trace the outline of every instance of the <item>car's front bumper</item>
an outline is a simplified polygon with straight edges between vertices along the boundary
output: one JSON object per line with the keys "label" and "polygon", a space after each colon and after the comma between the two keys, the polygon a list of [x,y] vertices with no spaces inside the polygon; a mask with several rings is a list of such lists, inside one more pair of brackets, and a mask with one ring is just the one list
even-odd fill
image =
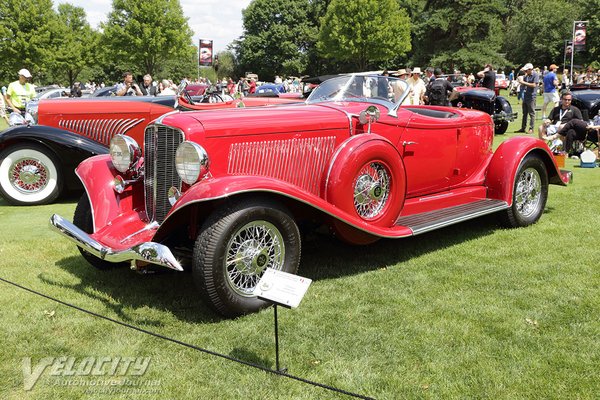
{"label": "car's front bumper", "polygon": [[144,242],[123,250],[115,250],[103,245],[91,237],[72,223],[55,214],[50,219],[50,224],[51,228],[66,238],[73,242],[82,249],[99,258],[114,263],[138,260],[158,265],[178,271],[183,271],[181,264],[176,259],[168,247],[158,243],[152,242]]}

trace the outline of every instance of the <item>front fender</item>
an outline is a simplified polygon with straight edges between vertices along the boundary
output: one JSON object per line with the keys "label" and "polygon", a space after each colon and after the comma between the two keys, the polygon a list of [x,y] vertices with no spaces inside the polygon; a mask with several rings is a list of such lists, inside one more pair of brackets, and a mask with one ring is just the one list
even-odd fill
{"label": "front fender", "polygon": [[[306,205],[366,232],[381,236],[398,236],[398,232],[388,227],[377,227],[336,207],[320,197],[288,183],[267,177],[247,176],[236,175],[215,179],[208,179],[198,183],[183,193],[175,204],[158,230],[157,237],[164,237],[173,226],[171,222],[175,223],[179,214],[185,213],[187,208],[197,204],[206,203],[239,195],[252,193],[261,194],[269,194],[286,198]],[[412,233],[408,231],[403,234],[407,236]]]}
{"label": "front fender", "polygon": [[65,174],[65,182],[70,190],[80,186],[73,171],[81,161],[94,155],[107,154],[108,150],[106,147],[90,139],[62,129],[40,125],[33,125],[27,126],[23,125],[6,129],[0,133],[0,151],[11,146],[28,142],[36,143],[44,146],[52,151],[61,161],[62,170]]}
{"label": "front fender", "polygon": [[530,154],[535,154],[543,160],[546,166],[548,172],[549,182],[553,184],[566,185],[561,178],[561,173],[551,152],[545,142],[536,138],[519,136],[508,139],[499,146],[493,156],[488,168],[485,182],[488,189],[488,198],[496,199],[505,201],[512,206],[512,193],[517,171],[523,159]]}
{"label": "front fender", "polygon": [[103,227],[118,216],[123,212],[132,210],[131,201],[133,188],[131,186],[120,195],[114,189],[113,181],[118,172],[112,166],[110,155],[99,155],[85,160],[77,167],[75,172],[81,181],[90,201],[92,211],[94,226],[94,232]]}

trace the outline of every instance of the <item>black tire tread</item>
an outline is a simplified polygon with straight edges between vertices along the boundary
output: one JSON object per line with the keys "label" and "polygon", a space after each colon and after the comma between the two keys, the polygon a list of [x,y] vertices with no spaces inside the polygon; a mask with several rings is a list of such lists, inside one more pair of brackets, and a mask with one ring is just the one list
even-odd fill
{"label": "black tire tread", "polygon": [[[269,305],[261,300],[246,298],[245,305],[236,304],[232,305],[237,295],[229,290],[225,281],[220,281],[214,278],[221,276],[213,270],[221,261],[219,252],[225,245],[220,242],[239,218],[243,217],[244,213],[257,207],[263,209],[267,208],[286,215],[289,220],[293,222],[288,211],[282,206],[269,199],[253,198],[245,198],[227,204],[216,211],[206,220],[196,240],[193,255],[193,277],[203,299],[209,306],[219,313],[227,317],[234,317],[256,311]],[[286,243],[286,252],[292,255],[293,264],[287,272],[296,273],[300,260],[300,235],[297,225],[287,227],[294,230],[297,243],[296,247],[293,243]],[[297,255],[292,254],[293,250],[297,250]],[[229,297],[223,300],[223,296]]]}

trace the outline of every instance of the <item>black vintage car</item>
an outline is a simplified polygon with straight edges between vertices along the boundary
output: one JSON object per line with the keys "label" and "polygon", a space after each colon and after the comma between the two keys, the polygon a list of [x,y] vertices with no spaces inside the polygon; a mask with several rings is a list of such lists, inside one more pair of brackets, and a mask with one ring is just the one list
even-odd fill
{"label": "black vintage car", "polygon": [[591,120],[595,116],[599,114],[600,110],[600,87],[591,88],[587,89],[579,90],[575,86],[571,88],[573,100],[572,101],[572,105],[580,109],[584,120]]}
{"label": "black vintage car", "polygon": [[495,125],[495,134],[504,134],[508,128],[509,122],[514,121],[517,117],[517,113],[512,111],[512,107],[505,97],[495,95],[495,92],[484,88],[473,88],[461,87],[457,88],[459,92],[457,98],[451,101],[453,106],[458,107],[474,109],[482,111],[491,115]]}

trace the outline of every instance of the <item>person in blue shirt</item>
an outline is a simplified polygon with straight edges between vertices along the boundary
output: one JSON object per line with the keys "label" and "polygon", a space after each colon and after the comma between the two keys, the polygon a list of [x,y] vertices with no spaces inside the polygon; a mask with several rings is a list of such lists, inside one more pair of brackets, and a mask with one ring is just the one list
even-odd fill
{"label": "person in blue shirt", "polygon": [[543,97],[544,99],[542,107],[542,119],[545,120],[546,118],[546,111],[548,104],[553,103],[551,109],[557,107],[559,102],[559,96],[557,88],[559,86],[559,82],[556,73],[558,67],[555,63],[549,66],[549,71],[543,78],[544,93]]}

